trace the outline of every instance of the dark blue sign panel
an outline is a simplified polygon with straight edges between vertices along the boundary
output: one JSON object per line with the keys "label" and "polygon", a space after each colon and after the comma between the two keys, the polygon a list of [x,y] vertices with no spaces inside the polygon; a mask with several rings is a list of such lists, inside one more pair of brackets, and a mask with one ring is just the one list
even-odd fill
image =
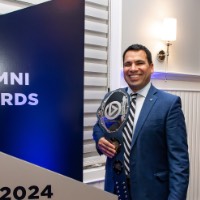
{"label": "dark blue sign panel", "polygon": [[0,16],[0,118],[1,122],[0,137],[0,151],[48,169],[62,174],[78,180],[82,181],[83,127],[83,71],[84,49],[84,1],[80,0],[55,0],[35,6],[34,6],[12,13]]}

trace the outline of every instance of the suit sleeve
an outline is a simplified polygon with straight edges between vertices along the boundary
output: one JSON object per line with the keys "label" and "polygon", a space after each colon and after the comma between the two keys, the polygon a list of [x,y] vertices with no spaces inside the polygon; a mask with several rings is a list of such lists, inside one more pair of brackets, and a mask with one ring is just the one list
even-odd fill
{"label": "suit sleeve", "polygon": [[102,155],[102,152],[99,150],[97,145],[100,138],[104,137],[104,133],[100,127],[98,123],[98,122],[94,125],[93,130],[93,138],[96,144],[96,148],[98,153],[101,155]]}
{"label": "suit sleeve", "polygon": [[169,195],[168,200],[186,200],[187,191],[189,180],[189,157],[188,153],[187,134],[186,129],[185,120],[181,107],[181,101],[180,97],[176,97],[176,98],[173,102],[170,110],[167,117],[166,126],[166,133],[168,149],[169,171]]}

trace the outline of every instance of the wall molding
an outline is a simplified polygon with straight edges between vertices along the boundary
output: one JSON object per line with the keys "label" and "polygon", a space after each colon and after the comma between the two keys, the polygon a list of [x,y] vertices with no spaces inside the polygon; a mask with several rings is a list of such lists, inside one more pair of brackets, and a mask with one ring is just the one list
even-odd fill
{"label": "wall molding", "polygon": [[200,90],[200,75],[191,74],[187,74],[170,72],[164,73],[166,72],[154,72],[154,74],[152,74],[151,81],[157,88],[164,90],[168,90],[175,91],[173,90],[182,91],[199,92]]}
{"label": "wall molding", "polygon": [[200,75],[194,74],[177,73],[173,72],[161,72],[157,71],[152,74],[152,79],[165,80],[172,80],[181,81],[196,82],[200,82]]}

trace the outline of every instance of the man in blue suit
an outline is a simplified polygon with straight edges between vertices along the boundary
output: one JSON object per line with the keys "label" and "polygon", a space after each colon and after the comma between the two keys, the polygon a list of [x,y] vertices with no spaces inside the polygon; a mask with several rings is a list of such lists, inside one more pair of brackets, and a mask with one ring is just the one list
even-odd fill
{"label": "man in blue suit", "polygon": [[[93,137],[96,143],[98,152],[107,156],[105,182],[105,190],[118,195],[121,200],[129,199],[130,200],[185,200],[189,181],[189,160],[186,128],[184,116],[181,107],[181,101],[180,97],[167,93],[156,88],[150,83],[151,75],[154,71],[151,53],[145,46],[139,44],[135,44],[128,47],[123,54],[123,64],[124,78],[129,87],[121,89],[129,95],[132,93],[137,93],[135,115],[133,125],[133,134],[131,143],[130,160],[130,174],[124,173],[124,143],[122,139],[123,132],[123,128],[109,133],[100,120],[94,125]],[[115,142],[108,137],[113,134],[116,137]],[[103,101],[105,104],[105,99],[109,97],[110,93],[108,93]],[[118,149],[121,145],[120,151],[116,148],[116,140]],[[123,192],[129,195],[124,196]]]}

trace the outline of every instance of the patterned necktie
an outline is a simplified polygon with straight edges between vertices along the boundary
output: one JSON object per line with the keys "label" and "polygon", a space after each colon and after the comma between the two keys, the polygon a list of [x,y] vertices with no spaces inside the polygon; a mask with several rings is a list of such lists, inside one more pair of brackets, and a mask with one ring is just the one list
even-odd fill
{"label": "patterned necktie", "polygon": [[130,171],[130,158],[131,144],[133,132],[133,126],[135,114],[136,100],[137,94],[131,94],[130,112],[129,113],[127,121],[123,130],[123,134],[124,150],[124,159],[125,171],[126,175],[129,175]]}

